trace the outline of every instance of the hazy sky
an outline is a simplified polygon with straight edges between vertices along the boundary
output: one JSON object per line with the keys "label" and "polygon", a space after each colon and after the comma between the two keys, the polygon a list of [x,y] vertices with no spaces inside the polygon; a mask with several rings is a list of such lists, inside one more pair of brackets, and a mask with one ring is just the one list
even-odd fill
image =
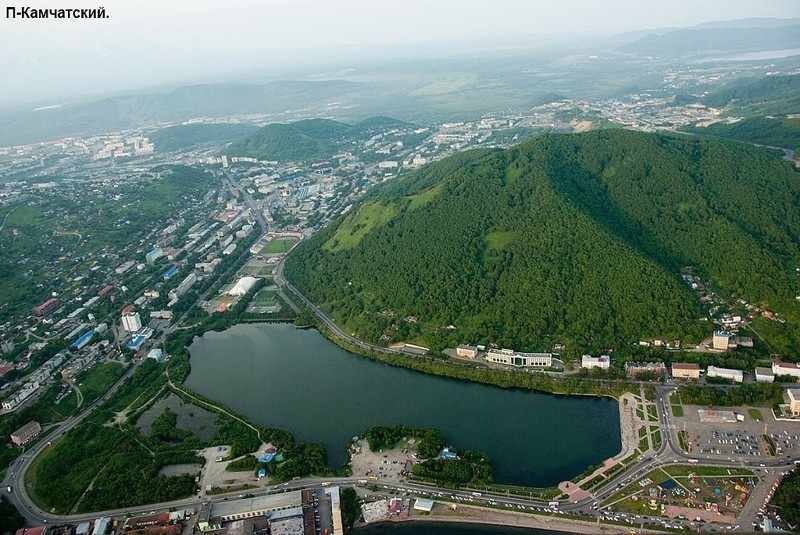
{"label": "hazy sky", "polygon": [[[484,42],[493,36],[538,35],[574,32],[622,32],[630,30],[674,26],[688,26],[707,21],[755,17],[800,17],[800,0],[338,0],[113,0],[95,3],[72,0],[21,0],[0,6],[0,68],[4,78],[0,88],[0,102],[7,104],[73,95],[144,87],[179,81],[219,80],[229,73],[286,66],[294,60],[323,62],[323,58],[354,56],[361,52],[375,52],[375,45],[397,46],[421,42],[480,39]],[[5,18],[5,5],[40,7],[106,8],[109,20],[45,20]]]}

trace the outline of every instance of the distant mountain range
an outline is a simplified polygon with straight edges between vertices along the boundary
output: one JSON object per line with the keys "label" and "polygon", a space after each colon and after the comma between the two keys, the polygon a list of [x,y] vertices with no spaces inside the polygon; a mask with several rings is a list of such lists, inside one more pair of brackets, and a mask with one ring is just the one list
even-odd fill
{"label": "distant mountain range", "polygon": [[361,83],[339,80],[314,82],[300,81],[280,81],[259,85],[242,85],[226,84],[185,86],[166,92],[112,97],[96,101],[82,102],[46,109],[0,114],[0,145],[14,145],[69,136],[84,136],[145,126],[160,122],[180,121],[200,117],[217,117],[235,114],[268,113],[281,113],[288,109],[322,106],[330,99],[339,99],[362,88]]}
{"label": "distant mountain range", "polygon": [[284,124],[277,123],[267,125],[248,135],[231,143],[224,151],[231,156],[244,156],[267,160],[289,161],[314,160],[329,158],[337,152],[351,148],[356,141],[367,139],[375,133],[394,128],[402,128],[414,126],[408,123],[387,117],[371,117],[353,125],[326,119],[313,119]]}
{"label": "distant mountain range", "polygon": [[351,332],[378,344],[406,340],[441,349],[465,342],[493,343],[517,348],[544,349],[559,341],[573,348],[599,350],[654,338],[700,341],[713,327],[703,320],[698,297],[679,276],[688,266],[730,303],[733,294],[780,314],[787,324],[757,319],[756,327],[777,352],[800,349],[800,303],[794,298],[800,291],[794,271],[800,252],[800,172],[768,151],[741,144],[613,130],[571,135],[545,134],[506,150],[483,150],[461,153],[380,187],[343,217],[299,246],[286,261],[286,277]]}
{"label": "distant mountain range", "polygon": [[725,54],[769,50],[800,48],[800,19],[746,19],[742,21],[730,21],[710,23],[687,29],[678,29],[649,32],[634,40],[619,47],[619,51],[641,55],[669,57],[676,56],[696,56],[712,54]]}

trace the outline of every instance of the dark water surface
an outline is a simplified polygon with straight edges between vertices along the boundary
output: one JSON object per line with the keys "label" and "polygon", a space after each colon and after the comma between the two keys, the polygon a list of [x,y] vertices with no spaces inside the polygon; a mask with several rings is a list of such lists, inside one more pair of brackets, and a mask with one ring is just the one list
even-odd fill
{"label": "dark water surface", "polygon": [[221,333],[210,332],[195,340],[190,347],[192,371],[185,385],[200,394],[221,402],[256,423],[290,431],[299,442],[322,442],[326,447],[331,467],[341,465],[347,441],[369,427],[396,423],[441,429],[450,445],[460,449],[485,451],[492,459],[496,483],[541,487],[549,486],[574,477],[588,467],[618,453],[621,448],[618,402],[608,398],[552,395],[517,389],[512,390],[423,374],[363,358],[341,349],[314,330],[299,330],[288,324],[248,324],[235,326]]}

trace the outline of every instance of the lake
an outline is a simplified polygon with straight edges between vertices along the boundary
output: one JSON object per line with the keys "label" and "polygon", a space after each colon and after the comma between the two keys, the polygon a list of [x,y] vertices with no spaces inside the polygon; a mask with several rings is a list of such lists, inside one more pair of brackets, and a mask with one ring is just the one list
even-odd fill
{"label": "lake", "polygon": [[429,375],[380,363],[345,351],[314,330],[299,330],[288,324],[241,324],[220,333],[208,332],[190,345],[192,370],[185,385],[203,396],[219,401],[254,422],[290,431],[299,442],[321,442],[326,446],[330,465],[337,468],[344,459],[346,442],[371,426],[398,424],[442,430],[449,444],[458,449],[484,451],[492,458],[496,483],[542,487],[555,485],[616,454],[621,450],[619,409],[616,401],[609,398],[553,395],[518,389],[509,389]]}

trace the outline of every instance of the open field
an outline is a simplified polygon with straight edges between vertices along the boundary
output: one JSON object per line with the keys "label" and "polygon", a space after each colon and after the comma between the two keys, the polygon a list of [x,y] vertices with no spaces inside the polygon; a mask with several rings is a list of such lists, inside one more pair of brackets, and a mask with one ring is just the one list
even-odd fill
{"label": "open field", "polygon": [[296,239],[292,238],[277,238],[270,241],[267,245],[261,252],[264,254],[269,254],[284,253],[288,251],[297,241]]}

